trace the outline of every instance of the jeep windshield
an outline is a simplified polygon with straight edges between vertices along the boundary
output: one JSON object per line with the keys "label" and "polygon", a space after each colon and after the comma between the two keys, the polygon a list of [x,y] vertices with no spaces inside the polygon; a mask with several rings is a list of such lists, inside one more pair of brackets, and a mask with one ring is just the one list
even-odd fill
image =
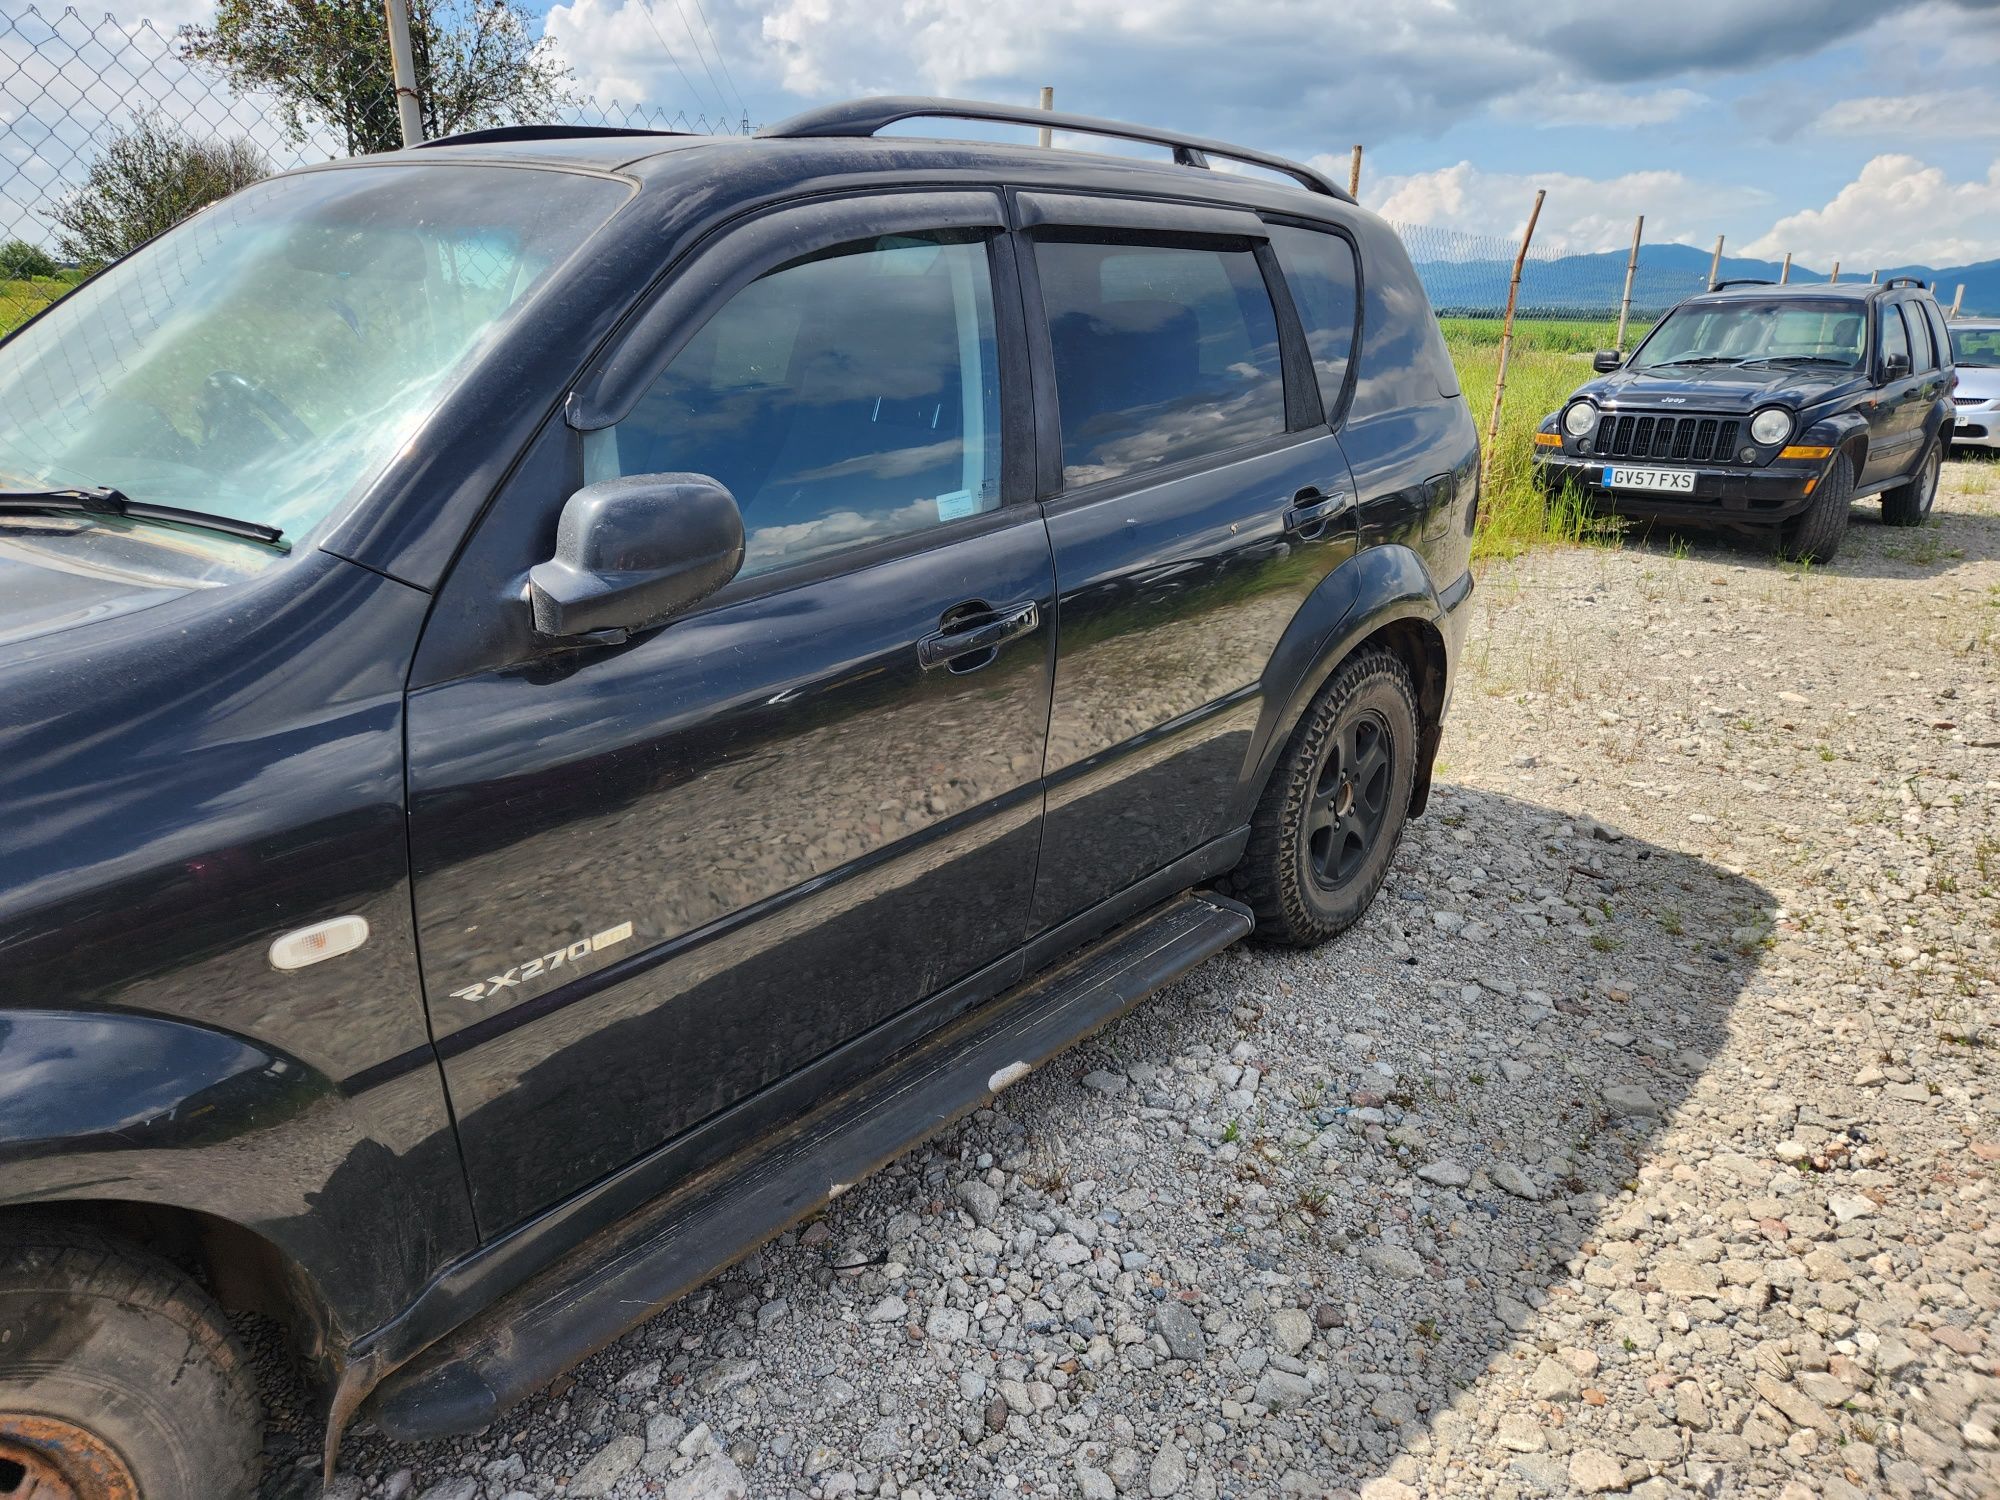
{"label": "jeep windshield", "polygon": [[621,184],[576,174],[451,165],[384,165],[314,171],[264,182],[220,202],[90,280],[0,346],[0,487],[30,505],[35,493],[76,490],[115,495],[136,519],[162,505],[279,529],[295,543],[380,470],[441,399],[455,376],[512,321],[549,276],[625,199]]}
{"label": "jeep windshield", "polygon": [[1688,303],[1676,308],[1648,337],[1631,362],[1636,369],[1729,364],[1790,363],[1842,369],[1860,368],[1865,348],[1865,312],[1852,302],[1732,299],[1726,302]]}

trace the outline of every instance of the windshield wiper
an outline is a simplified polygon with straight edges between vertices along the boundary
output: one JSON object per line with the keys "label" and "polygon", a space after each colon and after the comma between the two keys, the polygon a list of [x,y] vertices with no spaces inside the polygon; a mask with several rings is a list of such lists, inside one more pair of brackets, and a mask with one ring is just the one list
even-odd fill
{"label": "windshield wiper", "polygon": [[1832,356],[1801,355],[1795,355],[1758,357],[1743,361],[1744,364],[1809,363],[1832,365],[1844,369],[1851,369],[1855,367],[1851,361]]}
{"label": "windshield wiper", "polygon": [[0,490],[0,512],[71,512],[182,524],[275,545],[280,543],[282,529],[219,514],[134,500],[113,487],[95,486],[44,490]]}
{"label": "windshield wiper", "polygon": [[1738,364],[1744,362],[1736,357],[1729,356],[1709,355],[1703,356],[1686,357],[1658,362],[1654,364],[1642,367],[1647,369],[1686,365]]}

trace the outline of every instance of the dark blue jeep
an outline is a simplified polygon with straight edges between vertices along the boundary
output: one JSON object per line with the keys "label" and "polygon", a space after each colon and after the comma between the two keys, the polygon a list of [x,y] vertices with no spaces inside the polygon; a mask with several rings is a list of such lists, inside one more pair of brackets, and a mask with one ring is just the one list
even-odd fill
{"label": "dark blue jeep", "polygon": [[1619,514],[1772,533],[1787,555],[1824,563],[1837,553],[1853,499],[1880,494],[1884,521],[1895,526],[1919,526],[1929,514],[1952,433],[1952,352],[1942,312],[1920,282],[1900,277],[1881,285],[1727,283],[1675,306],[1627,359],[1611,350],[1594,358],[1599,375],[1543,421],[1534,441],[1539,478],[1549,487],[1576,484],[1593,505]]}

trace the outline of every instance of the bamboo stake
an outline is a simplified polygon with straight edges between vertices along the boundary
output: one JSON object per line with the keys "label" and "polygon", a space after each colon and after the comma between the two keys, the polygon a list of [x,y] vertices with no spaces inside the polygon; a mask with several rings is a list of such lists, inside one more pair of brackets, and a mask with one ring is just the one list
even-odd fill
{"label": "bamboo stake", "polygon": [[1632,291],[1640,249],[1645,215],[1641,214],[1636,218],[1631,248],[1624,283],[1615,347],[1622,353],[1624,349],[1632,297]]}
{"label": "bamboo stake", "polygon": [[1789,283],[1793,259],[1792,252],[1787,251],[1784,257],[1779,280],[1780,285]]}
{"label": "bamboo stake", "polygon": [[1713,291],[1719,278],[1721,262],[1724,244],[1724,236],[1719,234],[1715,244],[1708,284],[1708,289]]}
{"label": "bamboo stake", "polygon": [[1950,316],[1954,318],[1959,316],[1964,294],[1964,284],[1957,285],[1953,302],[1950,311]]}
{"label": "bamboo stake", "polygon": [[[1054,91],[1052,86],[1041,86],[1039,98],[1039,108],[1044,111],[1053,111],[1054,103]],[[1051,128],[1044,126],[1039,129],[1039,146],[1045,149],[1052,148],[1053,133]]]}
{"label": "bamboo stake", "polygon": [[1840,262],[1836,259],[1832,264],[1832,268],[1828,280],[1829,284],[1837,284],[1839,279],[1840,267]]}
{"label": "bamboo stake", "polygon": [[1482,490],[1494,456],[1508,368],[1512,330],[1524,265],[1545,196],[1545,190],[1538,190],[1523,236],[1513,269],[1500,342],[1495,390],[1483,458]]}
{"label": "bamboo stake", "polygon": [[1363,146],[1357,142],[1351,150],[1349,194],[1358,201],[1358,197],[1363,154]]}

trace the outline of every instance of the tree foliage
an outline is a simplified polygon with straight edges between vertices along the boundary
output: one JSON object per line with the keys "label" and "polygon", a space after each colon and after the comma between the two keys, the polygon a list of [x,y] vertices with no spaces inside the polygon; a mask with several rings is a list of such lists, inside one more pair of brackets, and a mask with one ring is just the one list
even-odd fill
{"label": "tree foliage", "polygon": [[245,138],[199,140],[155,115],[140,115],[115,135],[90,167],[84,184],[61,200],[49,215],[56,227],[59,250],[65,257],[87,264],[113,261],[209,204],[270,174],[270,165],[261,152]]}
{"label": "tree foliage", "polygon": [[[394,150],[402,145],[385,18],[380,0],[219,0],[213,25],[181,29],[182,56],[222,72],[238,91],[275,93],[285,126],[295,141],[304,141],[320,123],[340,132],[349,154]],[[547,40],[532,40],[527,12],[514,0],[409,0],[409,19],[416,88],[426,138],[504,124],[548,120],[569,102],[571,76]]]}
{"label": "tree foliage", "polygon": [[61,268],[55,259],[42,249],[23,240],[13,239],[0,244],[0,279],[23,280],[36,277],[55,277]]}

